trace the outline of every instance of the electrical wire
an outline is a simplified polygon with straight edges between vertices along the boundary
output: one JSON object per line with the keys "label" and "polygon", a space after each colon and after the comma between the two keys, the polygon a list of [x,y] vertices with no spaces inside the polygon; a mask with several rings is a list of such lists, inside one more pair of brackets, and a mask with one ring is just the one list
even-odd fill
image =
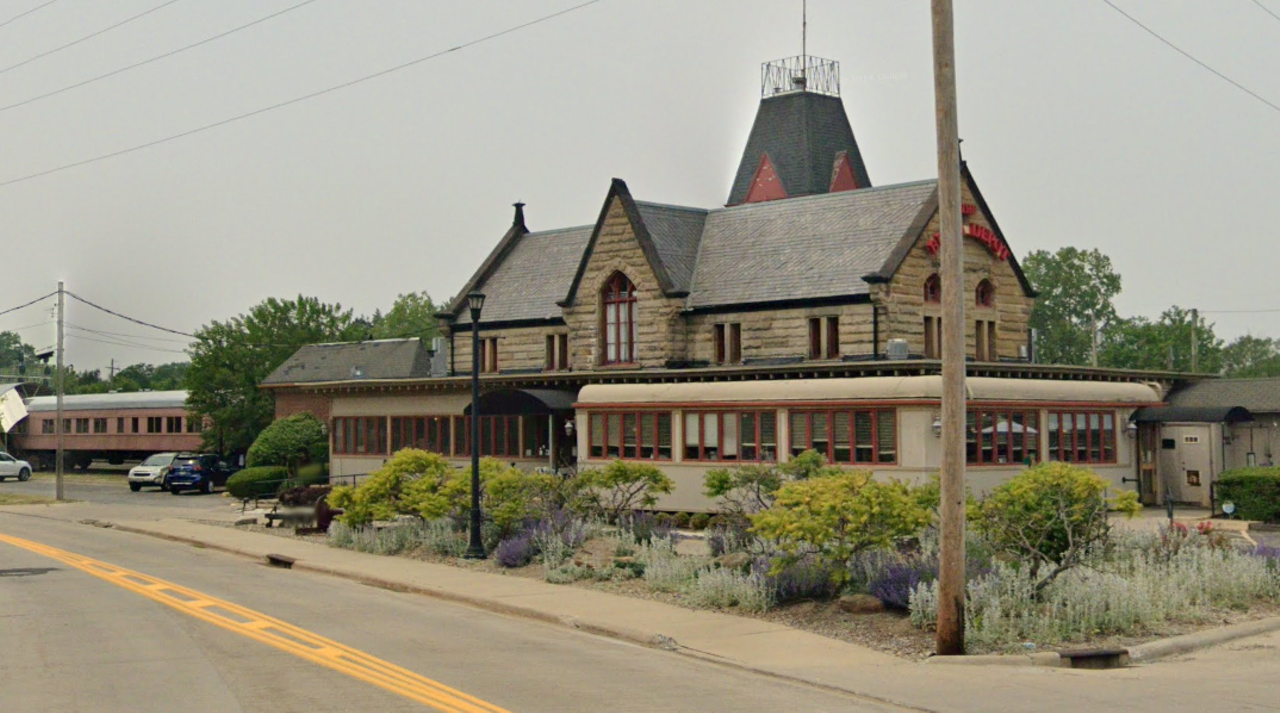
{"label": "electrical wire", "polygon": [[102,336],[124,338],[149,340],[150,341],[161,341],[185,344],[191,343],[191,339],[179,339],[170,337],[150,336],[114,332],[98,330],[66,322],[65,324],[70,328]]}
{"label": "electrical wire", "polygon": [[46,321],[21,327],[13,328],[9,328],[4,330],[0,330],[0,332],[14,332],[14,333],[48,325],[54,323],[51,319]]}
{"label": "electrical wire", "polygon": [[36,304],[51,297],[56,296],[57,292],[53,292],[31,301],[15,307],[0,311],[0,315],[2,315],[17,311]]}
{"label": "electrical wire", "polygon": [[82,81],[17,102],[0,107],[0,112],[19,107],[81,87],[181,53],[223,38],[235,33],[275,18],[315,2],[317,0],[304,0],[304,1],[263,17],[188,45]]}
{"label": "electrical wire", "polygon": [[1202,314],[1244,314],[1267,313],[1275,313],[1280,312],[1280,308],[1266,308],[1262,309],[1251,309],[1229,310],[1197,310]]}
{"label": "electrical wire", "polygon": [[588,0],[588,1],[513,27],[367,75],[255,110],[207,124],[159,139],[130,147],[0,182],[0,187],[27,181],[74,168],[99,162],[166,143],[273,111],[331,93],[420,64],[550,20],[597,3],[604,0]]}
{"label": "electrical wire", "polygon": [[168,0],[159,5],[98,31],[73,41],[46,51],[10,66],[0,69],[0,75],[84,42],[127,24],[159,10],[181,0]]}
{"label": "electrical wire", "polygon": [[1266,7],[1260,0],[1252,0],[1252,2],[1275,19],[1280,20],[1280,15]]}
{"label": "electrical wire", "polygon": [[37,11],[55,3],[59,0],[48,0],[42,4],[28,10],[20,13],[1,23],[0,24],[0,28],[2,28],[21,18],[36,12]]}
{"label": "electrical wire", "polygon": [[161,352],[181,354],[186,354],[185,351],[132,343],[116,341],[104,340],[77,334],[70,334],[68,338],[102,344]]}
{"label": "electrical wire", "polygon": [[1160,41],[1208,71],[1276,111],[1280,113],[1280,106],[1263,97],[1210,66],[1166,39],[1128,13],[1117,6],[1110,0],[1101,0],[1105,4]]}
{"label": "electrical wire", "polygon": [[131,317],[101,306],[92,302],[69,291],[64,293],[82,303],[106,313],[137,324],[162,331],[186,337],[194,338],[196,337],[192,334],[160,326]]}

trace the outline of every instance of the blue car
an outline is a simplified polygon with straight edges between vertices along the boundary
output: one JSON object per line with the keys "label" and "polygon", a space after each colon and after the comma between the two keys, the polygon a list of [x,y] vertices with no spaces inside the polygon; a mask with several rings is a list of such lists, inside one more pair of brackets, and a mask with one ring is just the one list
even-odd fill
{"label": "blue car", "polygon": [[165,483],[172,494],[176,495],[185,490],[198,490],[204,493],[211,493],[219,486],[224,486],[230,474],[230,468],[215,454],[180,453],[175,457],[165,478]]}

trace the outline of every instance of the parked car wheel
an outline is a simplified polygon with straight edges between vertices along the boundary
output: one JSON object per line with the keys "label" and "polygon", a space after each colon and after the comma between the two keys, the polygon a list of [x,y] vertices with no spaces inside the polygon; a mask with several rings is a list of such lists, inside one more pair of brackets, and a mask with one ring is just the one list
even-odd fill
{"label": "parked car wheel", "polygon": [[142,485],[139,483],[130,483],[129,485],[131,492],[140,492]]}
{"label": "parked car wheel", "polygon": [[171,486],[169,488],[169,492],[173,495],[179,495],[181,490],[175,487]]}
{"label": "parked car wheel", "polygon": [[0,482],[5,482],[3,481],[7,478],[3,477],[0,477]]}
{"label": "parked car wheel", "polygon": [[212,480],[206,478],[203,482],[201,488],[202,493],[207,494],[212,494],[214,491],[214,484]]}
{"label": "parked car wheel", "polygon": [[20,472],[18,477],[19,481],[25,482],[29,480],[31,476],[31,472],[28,468],[23,468]]}

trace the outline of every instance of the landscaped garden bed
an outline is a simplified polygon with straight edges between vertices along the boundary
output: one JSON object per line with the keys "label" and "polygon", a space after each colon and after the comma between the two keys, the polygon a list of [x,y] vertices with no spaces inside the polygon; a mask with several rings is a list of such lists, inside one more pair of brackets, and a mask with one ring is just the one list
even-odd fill
{"label": "landscaped garden bed", "polygon": [[[721,499],[725,509],[701,534],[675,529],[676,518],[644,512],[671,483],[647,465],[620,463],[568,477],[524,473],[491,460],[482,464],[482,506],[488,561],[464,561],[470,475],[422,451],[403,451],[359,488],[335,488],[328,502],[347,511],[323,539],[332,545],[380,554],[406,556],[770,620],[911,658],[925,657],[932,648],[937,566],[936,485],[914,486],[828,466],[811,453],[778,467],[752,466],[712,472],[707,479],[707,494]],[[969,502],[967,628],[969,650],[976,653],[1131,643],[1274,614],[1280,591],[1276,551],[1230,539],[1208,526],[1147,531],[1112,530],[1107,509],[1133,513],[1138,507],[1129,495],[1107,499],[1104,480],[1086,470],[1054,462],[1032,467],[981,501]]]}

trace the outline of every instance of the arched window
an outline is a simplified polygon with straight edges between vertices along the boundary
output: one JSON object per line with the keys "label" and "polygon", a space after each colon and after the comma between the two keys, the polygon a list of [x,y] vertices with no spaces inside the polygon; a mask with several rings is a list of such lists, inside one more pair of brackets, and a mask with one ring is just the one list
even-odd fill
{"label": "arched window", "polygon": [[634,363],[636,351],[635,340],[636,327],[635,322],[635,287],[627,277],[619,272],[611,276],[603,288],[603,316],[602,323],[604,355],[603,364]]}
{"label": "arched window", "polygon": [[938,274],[932,274],[924,282],[923,294],[925,303],[941,303],[941,283]]}
{"label": "arched window", "polygon": [[994,288],[989,280],[983,279],[977,286],[975,292],[975,304],[979,307],[990,307],[994,306]]}

